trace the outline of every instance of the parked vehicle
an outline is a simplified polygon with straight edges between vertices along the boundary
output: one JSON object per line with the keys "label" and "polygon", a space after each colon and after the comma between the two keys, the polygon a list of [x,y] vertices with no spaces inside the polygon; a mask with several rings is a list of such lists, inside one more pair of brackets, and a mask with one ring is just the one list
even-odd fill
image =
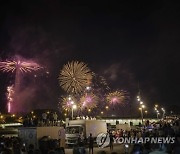
{"label": "parked vehicle", "polygon": [[64,140],[65,136],[66,135],[63,135],[63,133],[65,134],[64,130],[64,128],[62,127],[20,127],[18,130],[18,137],[22,140],[23,144],[27,147],[31,144],[33,144],[36,148],[39,147],[38,142],[40,139],[46,136],[48,139],[55,140],[59,140],[59,139]]}
{"label": "parked vehicle", "polygon": [[95,138],[101,133],[107,133],[107,126],[105,121],[95,120],[70,120],[72,121],[68,121],[68,122],[65,133],[66,139],[66,144],[71,145],[77,144],[79,139],[81,139],[81,141],[86,142],[91,132],[93,138]]}

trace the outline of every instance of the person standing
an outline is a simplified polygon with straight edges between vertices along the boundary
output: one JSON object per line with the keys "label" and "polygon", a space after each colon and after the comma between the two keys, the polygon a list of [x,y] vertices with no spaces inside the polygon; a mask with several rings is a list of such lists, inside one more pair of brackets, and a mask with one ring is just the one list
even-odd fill
{"label": "person standing", "polygon": [[111,131],[109,134],[110,141],[110,145],[109,143],[110,147],[110,151],[114,150],[113,149],[113,143],[114,139],[113,141],[113,135]]}
{"label": "person standing", "polygon": [[62,127],[59,131],[60,147],[64,152],[65,154],[65,149],[64,151],[65,147],[65,129],[63,128]]}
{"label": "person standing", "polygon": [[56,126],[57,126],[57,124],[58,116],[56,112],[53,114],[53,125]]}
{"label": "person standing", "polygon": [[91,153],[92,154],[93,154],[93,146],[94,140],[91,133],[90,132],[89,140],[89,154]]}
{"label": "person standing", "polygon": [[43,125],[46,125],[47,123],[47,115],[45,111],[42,115],[43,123]]}

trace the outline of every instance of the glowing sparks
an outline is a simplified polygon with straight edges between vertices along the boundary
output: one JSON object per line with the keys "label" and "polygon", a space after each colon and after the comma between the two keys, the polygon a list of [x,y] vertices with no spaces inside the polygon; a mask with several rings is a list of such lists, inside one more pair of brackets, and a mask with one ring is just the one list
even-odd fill
{"label": "glowing sparks", "polygon": [[105,78],[104,77],[93,72],[92,74],[93,76],[92,83],[92,87],[95,89],[104,89],[100,91],[110,90],[108,89],[110,89]]}
{"label": "glowing sparks", "polygon": [[71,61],[73,62],[69,62],[63,66],[63,68],[60,72],[59,79],[60,85],[66,92],[71,93],[81,93],[90,83],[92,78],[92,74],[90,70],[85,63],[76,61]]}
{"label": "glowing sparks", "polygon": [[14,86],[12,85],[10,86],[8,86],[7,89],[7,101],[8,101],[7,105],[8,109],[8,113],[12,112],[11,111],[11,105],[13,102],[14,88]]}
{"label": "glowing sparks", "polygon": [[18,69],[23,73],[25,73],[39,70],[41,68],[40,65],[36,64],[38,63],[25,61],[17,60],[18,61],[13,60],[15,61],[8,61],[0,62],[0,70],[4,72],[13,72],[17,70]]}
{"label": "glowing sparks", "polygon": [[120,90],[122,91],[116,91],[108,94],[106,100],[107,98],[107,102],[111,104],[116,104],[125,102],[129,97],[127,93],[127,92]]}
{"label": "glowing sparks", "polygon": [[92,94],[88,94],[86,95],[81,97],[80,102],[81,105],[80,105],[82,109],[86,108],[91,109],[95,108],[97,105],[98,101],[98,97],[96,95]]}

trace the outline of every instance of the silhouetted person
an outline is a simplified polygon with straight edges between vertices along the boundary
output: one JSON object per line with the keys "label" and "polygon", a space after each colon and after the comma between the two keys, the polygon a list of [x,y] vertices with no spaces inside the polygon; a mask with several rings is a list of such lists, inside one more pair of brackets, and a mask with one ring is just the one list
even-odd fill
{"label": "silhouetted person", "polygon": [[111,152],[113,149],[113,143],[114,139],[113,141],[113,135],[111,131],[109,134],[110,141],[110,145],[109,143],[110,147]]}
{"label": "silhouetted person", "polygon": [[91,133],[90,132],[89,141],[89,154],[92,153],[93,154],[93,146],[94,140]]}

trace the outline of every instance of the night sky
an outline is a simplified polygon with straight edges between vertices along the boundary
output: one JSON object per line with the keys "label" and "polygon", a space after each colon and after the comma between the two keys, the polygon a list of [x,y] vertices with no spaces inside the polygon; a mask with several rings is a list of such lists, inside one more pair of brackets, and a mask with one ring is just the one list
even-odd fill
{"label": "night sky", "polygon": [[[84,4],[76,1],[67,3],[56,0],[46,0],[26,1],[25,0],[12,2],[8,1],[1,2],[0,7],[0,60],[10,59],[16,55],[19,55],[27,59],[33,59],[39,63],[51,73],[47,76],[43,71],[37,73],[37,78],[34,78],[35,73],[29,74],[24,74],[22,83],[24,89],[23,98],[26,110],[37,108],[57,108],[58,98],[64,93],[59,86],[57,78],[60,70],[67,61],[75,60],[84,61],[92,71],[104,76],[107,80],[112,91],[118,89],[123,89],[129,91],[131,97],[130,104],[135,107],[137,105],[136,96],[138,92],[138,82],[144,102],[150,107],[157,103],[168,109],[178,110],[180,77],[179,69],[180,63],[180,5],[170,1],[163,1],[144,3],[130,2],[124,1],[118,4],[105,1],[101,4],[95,3]],[[6,111],[6,87],[13,82],[13,74],[0,72],[0,111]]]}

